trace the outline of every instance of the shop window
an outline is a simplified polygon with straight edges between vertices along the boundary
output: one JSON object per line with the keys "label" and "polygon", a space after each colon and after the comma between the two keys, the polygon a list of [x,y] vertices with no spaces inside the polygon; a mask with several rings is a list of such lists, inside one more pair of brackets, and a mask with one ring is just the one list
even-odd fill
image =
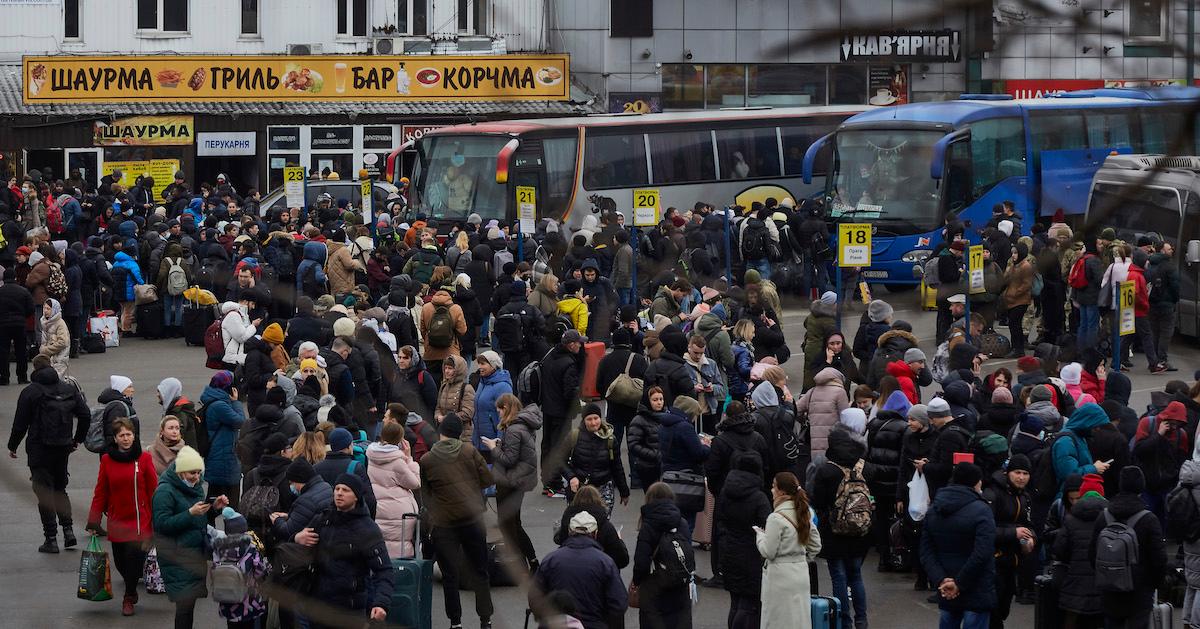
{"label": "shop window", "polygon": [[662,88],[663,108],[668,109],[704,109],[704,66],[695,64],[664,64],[662,68]]}
{"label": "shop window", "polygon": [[740,107],[745,106],[745,65],[708,65],[707,70],[707,93],[706,104],[707,108]]}
{"label": "shop window", "polygon": [[337,32],[339,36],[352,37],[365,37],[367,33],[368,0],[337,0]]}
{"label": "shop window", "polygon": [[584,187],[589,190],[628,187],[647,184],[649,180],[646,165],[644,138],[643,134],[624,134],[622,135],[610,135],[588,136],[585,145],[585,164]]}
{"label": "shop window", "polygon": [[1004,179],[1026,175],[1024,123],[1020,118],[998,118],[979,121],[971,124],[970,148],[972,165],[974,195],[978,197]]}
{"label": "shop window", "polygon": [[64,18],[64,39],[77,39],[81,37],[80,26],[80,0],[64,0],[63,4]]}
{"label": "shop window", "polygon": [[1168,12],[1170,4],[1168,0],[1129,0],[1125,12],[1125,42],[1129,44],[1150,44],[1167,43],[1169,39],[1169,23]]}
{"label": "shop window", "polygon": [[139,30],[154,30],[168,32],[188,32],[188,0],[138,0],[137,11],[137,25]]}
{"label": "shop window", "polygon": [[241,6],[241,35],[259,35],[259,4],[258,0],[240,0]]}
{"label": "shop window", "polygon": [[653,24],[653,0],[610,0],[610,37],[652,37],[654,33]]}
{"label": "shop window", "polygon": [[711,135],[709,131],[686,131],[682,132],[656,133],[649,134],[649,140],[654,183],[671,184],[716,180],[716,176]]}
{"label": "shop window", "polygon": [[761,177],[775,177],[780,175],[779,160],[779,146],[774,126],[769,128],[717,130],[716,135],[721,179],[741,179]]}
{"label": "shop window", "polygon": [[748,70],[747,105],[784,106],[824,105],[826,101],[826,68],[822,65],[751,65]]}
{"label": "shop window", "polygon": [[868,70],[866,66],[846,65],[831,66],[830,73],[830,91],[829,104],[834,105],[840,105],[845,104],[860,105],[868,103]]}

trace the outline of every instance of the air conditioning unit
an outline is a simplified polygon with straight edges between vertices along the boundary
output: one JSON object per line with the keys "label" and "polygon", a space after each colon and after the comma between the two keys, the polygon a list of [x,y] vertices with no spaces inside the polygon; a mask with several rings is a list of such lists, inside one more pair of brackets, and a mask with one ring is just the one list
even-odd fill
{"label": "air conditioning unit", "polygon": [[387,36],[380,36],[373,38],[373,52],[377,55],[391,55],[400,54],[404,47],[404,42],[403,38]]}
{"label": "air conditioning unit", "polygon": [[457,40],[457,49],[460,54],[477,55],[492,54],[493,42],[490,37],[482,36],[460,36]]}
{"label": "air conditioning unit", "polygon": [[309,44],[288,44],[288,54],[292,56],[301,56],[322,54],[322,43],[311,43]]}
{"label": "air conditioning unit", "polygon": [[414,55],[431,55],[433,48],[432,40],[425,36],[416,36],[412,37],[401,38],[402,46],[397,46],[397,54]]}

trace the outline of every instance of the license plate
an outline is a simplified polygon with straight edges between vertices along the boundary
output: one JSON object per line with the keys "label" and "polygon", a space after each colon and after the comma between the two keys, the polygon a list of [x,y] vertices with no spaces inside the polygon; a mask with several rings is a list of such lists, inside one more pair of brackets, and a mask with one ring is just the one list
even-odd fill
{"label": "license plate", "polygon": [[879,279],[888,279],[888,272],[885,270],[866,270],[861,272],[862,277],[866,278]]}

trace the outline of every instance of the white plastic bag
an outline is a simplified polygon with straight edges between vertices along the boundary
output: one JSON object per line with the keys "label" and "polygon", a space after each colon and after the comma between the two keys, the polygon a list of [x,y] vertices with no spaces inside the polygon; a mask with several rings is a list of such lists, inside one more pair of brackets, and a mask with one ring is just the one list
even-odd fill
{"label": "white plastic bag", "polygon": [[921,472],[916,472],[908,484],[909,492],[909,502],[908,511],[910,518],[914,521],[918,522],[922,521],[926,514],[929,506],[930,499],[929,488],[926,480]]}

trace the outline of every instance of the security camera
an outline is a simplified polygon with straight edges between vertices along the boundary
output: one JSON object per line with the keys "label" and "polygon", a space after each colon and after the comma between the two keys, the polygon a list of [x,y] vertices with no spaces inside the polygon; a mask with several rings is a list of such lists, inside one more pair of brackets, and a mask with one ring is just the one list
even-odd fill
{"label": "security camera", "polygon": [[693,59],[693,54],[691,50],[686,50],[684,54],[684,58],[689,61]]}

